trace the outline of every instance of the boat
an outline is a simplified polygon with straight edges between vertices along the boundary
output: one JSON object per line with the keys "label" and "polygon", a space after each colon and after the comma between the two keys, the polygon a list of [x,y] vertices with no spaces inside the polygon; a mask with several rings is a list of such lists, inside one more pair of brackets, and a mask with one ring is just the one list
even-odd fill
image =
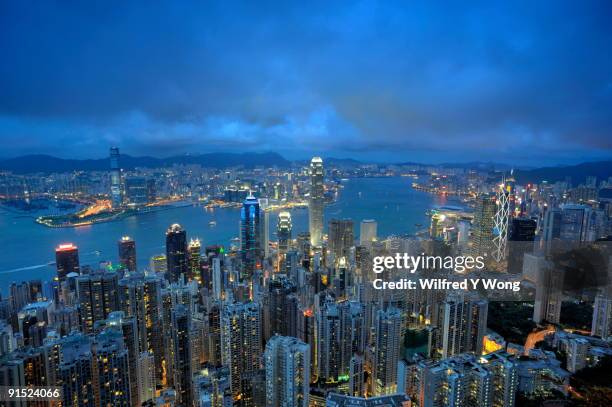
{"label": "boat", "polygon": [[214,221],[210,221],[209,223],[209,227],[215,227],[217,225],[216,221],[212,220]]}

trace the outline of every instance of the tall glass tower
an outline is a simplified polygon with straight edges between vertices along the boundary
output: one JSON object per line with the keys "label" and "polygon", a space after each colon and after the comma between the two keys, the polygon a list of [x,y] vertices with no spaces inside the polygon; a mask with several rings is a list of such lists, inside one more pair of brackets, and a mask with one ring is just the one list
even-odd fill
{"label": "tall glass tower", "polygon": [[111,186],[111,197],[113,209],[119,207],[122,203],[121,184],[121,180],[119,158],[120,156],[118,147],[110,147],[110,164]]}
{"label": "tall glass tower", "polygon": [[309,207],[309,227],[311,246],[316,247],[321,247],[321,243],[323,231],[324,192],[324,173],[323,162],[320,157],[313,157],[310,164],[310,177],[311,183]]}
{"label": "tall glass tower", "polygon": [[182,274],[188,276],[187,246],[187,240],[186,231],[178,224],[172,224],[166,233],[166,252],[167,270],[166,277],[171,282],[177,282]]}
{"label": "tall glass tower", "polygon": [[241,212],[241,256],[243,264],[243,278],[250,279],[258,265],[258,263],[261,259],[261,246],[260,242],[261,236],[260,219],[260,206],[258,201],[251,193],[246,199],[243,204]]}

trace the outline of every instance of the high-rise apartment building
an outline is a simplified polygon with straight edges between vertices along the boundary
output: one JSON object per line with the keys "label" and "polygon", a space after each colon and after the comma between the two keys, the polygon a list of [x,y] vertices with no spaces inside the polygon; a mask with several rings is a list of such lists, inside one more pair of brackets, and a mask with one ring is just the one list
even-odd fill
{"label": "high-rise apartment building", "polygon": [[307,407],[309,403],[310,359],[310,349],[308,345],[296,338],[275,335],[267,342],[264,357],[266,380],[266,407],[294,406],[299,407]]}

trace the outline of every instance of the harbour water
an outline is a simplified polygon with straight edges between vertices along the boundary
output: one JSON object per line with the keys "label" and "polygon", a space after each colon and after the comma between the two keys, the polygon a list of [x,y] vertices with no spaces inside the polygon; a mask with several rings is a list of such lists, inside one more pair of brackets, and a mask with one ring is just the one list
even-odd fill
{"label": "harbour water", "polygon": [[[33,279],[49,280],[55,275],[54,248],[61,243],[71,242],[79,246],[80,264],[96,266],[101,261],[117,262],[117,240],[127,234],[136,240],[138,269],[148,267],[150,257],[165,252],[165,232],[170,224],[179,223],[186,229],[188,238],[200,238],[202,245],[221,244],[229,247],[232,239],[239,236],[240,210],[235,208],[206,209],[201,206],[190,206],[148,213],[111,222],[75,228],[49,228],[35,223],[34,218],[46,212],[19,212],[0,207],[0,291],[6,295],[10,283]],[[412,178],[360,178],[344,181],[337,201],[325,208],[325,223],[334,218],[351,218],[355,223],[355,237],[359,235],[359,222],[364,219],[375,219],[378,223],[378,236],[411,233],[429,224],[425,211],[436,205],[447,204],[438,197],[411,188]],[[294,237],[308,229],[308,208],[291,209]],[[278,212],[270,212],[270,239],[274,240]],[[216,222],[216,226],[210,226],[211,221]]]}

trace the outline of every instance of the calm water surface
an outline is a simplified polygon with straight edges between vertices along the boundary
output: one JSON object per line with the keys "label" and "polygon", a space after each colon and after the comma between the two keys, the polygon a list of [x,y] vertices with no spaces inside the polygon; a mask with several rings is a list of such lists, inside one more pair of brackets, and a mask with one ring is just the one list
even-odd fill
{"label": "calm water surface", "polygon": [[[179,223],[187,230],[188,238],[199,237],[203,245],[218,244],[229,245],[231,240],[239,235],[239,209],[231,208],[208,210],[199,206],[191,206],[150,213],[111,222],[76,228],[50,228],[36,224],[33,219],[45,212],[19,213],[0,207],[0,291],[5,295],[11,282],[35,279],[49,280],[55,275],[55,267],[49,263],[54,261],[54,248],[61,243],[72,242],[79,247],[81,265],[95,265],[104,260],[117,261],[117,239],[127,234],[135,239],[137,248],[137,260],[139,268],[147,267],[151,256],[165,252],[164,241],[166,228],[173,223]],[[360,220],[374,218],[378,223],[378,236],[387,236],[392,234],[413,233],[419,228],[414,224],[428,225],[428,220],[425,212],[433,206],[447,203],[434,196],[411,188],[412,178],[363,178],[346,181],[337,202],[325,208],[325,224],[331,218],[352,218],[355,222],[355,234],[358,239]],[[292,210],[293,236],[308,230],[308,210],[304,208]],[[274,239],[278,212],[271,212],[270,217],[270,239]],[[209,221],[216,221],[216,227],[209,226]]]}

